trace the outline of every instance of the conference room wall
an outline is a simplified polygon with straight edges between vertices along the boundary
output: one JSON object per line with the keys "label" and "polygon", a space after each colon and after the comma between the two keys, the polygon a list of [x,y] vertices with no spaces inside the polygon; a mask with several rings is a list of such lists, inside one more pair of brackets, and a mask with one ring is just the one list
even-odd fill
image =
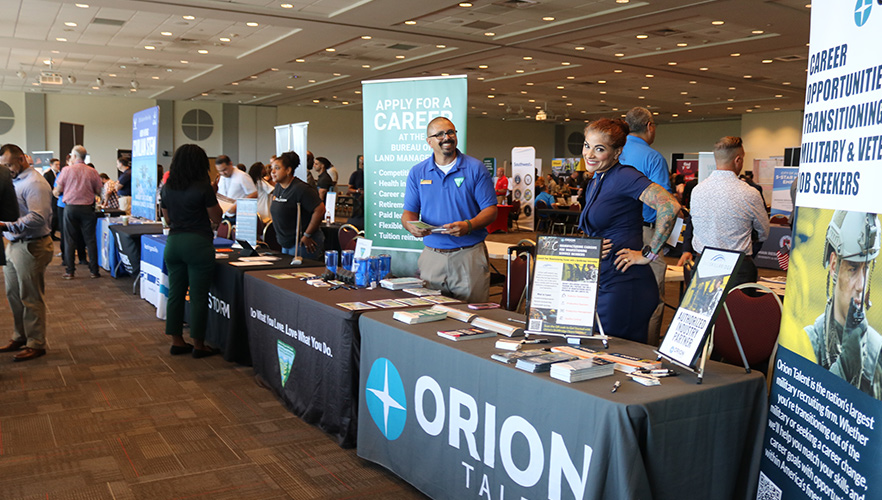
{"label": "conference room wall", "polygon": [[[216,157],[221,154],[229,154],[234,163],[239,163],[238,154],[233,154],[224,149],[224,133],[223,104],[218,102],[198,101],[174,101],[174,147],[176,148],[184,144],[196,144],[203,148],[209,157]],[[188,138],[184,133],[181,125],[184,114],[193,109],[200,109],[209,114],[213,122],[213,128],[211,133],[206,139],[199,141]]]}
{"label": "conference room wall", "polygon": [[134,113],[155,106],[155,100],[133,97],[102,97],[60,94],[46,94],[46,113],[45,118],[47,150],[53,150],[62,161],[69,151],[59,152],[60,136],[59,123],[64,122],[84,125],[84,145],[91,156],[91,160],[97,170],[115,179],[117,174],[116,163],[116,149],[132,149],[132,117]]}
{"label": "conference room wall", "polygon": [[42,145],[40,144],[30,147],[26,142],[26,117],[25,94],[20,92],[0,91],[0,101],[5,102],[12,110],[14,117],[13,127],[7,132],[0,135],[0,144],[12,143],[20,146],[28,153],[34,150],[42,150]]}

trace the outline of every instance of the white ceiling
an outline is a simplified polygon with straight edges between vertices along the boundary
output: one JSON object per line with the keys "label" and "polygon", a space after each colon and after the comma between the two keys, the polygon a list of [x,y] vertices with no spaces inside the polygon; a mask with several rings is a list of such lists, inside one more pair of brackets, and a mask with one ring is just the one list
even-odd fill
{"label": "white ceiling", "polygon": [[[293,104],[319,107],[360,109],[362,80],[454,74],[468,74],[470,113],[509,120],[532,119],[538,107],[546,109],[552,122],[616,115],[637,104],[651,108],[663,122],[734,117],[750,111],[803,110],[810,15],[806,0],[474,0],[471,6],[421,0],[192,0],[81,0],[84,4],[55,0],[0,0],[8,21],[0,26],[0,90],[119,96],[126,95],[165,100],[200,100],[267,105]],[[62,85],[38,84],[41,72],[62,75]]]}

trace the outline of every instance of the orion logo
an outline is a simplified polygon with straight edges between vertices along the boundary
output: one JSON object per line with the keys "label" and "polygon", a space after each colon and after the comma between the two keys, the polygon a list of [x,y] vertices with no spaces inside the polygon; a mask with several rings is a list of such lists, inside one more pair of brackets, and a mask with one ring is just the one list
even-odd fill
{"label": "orion logo", "polygon": [[400,436],[404,428],[407,414],[406,409],[406,397],[403,383],[398,371],[391,361],[385,358],[378,358],[373,364],[366,383],[366,403],[370,414],[375,423],[386,438],[390,440],[395,440]]}
{"label": "orion logo", "polygon": [[862,27],[867,21],[870,15],[872,8],[873,0],[857,0],[854,11],[854,18],[855,22],[858,27]]}

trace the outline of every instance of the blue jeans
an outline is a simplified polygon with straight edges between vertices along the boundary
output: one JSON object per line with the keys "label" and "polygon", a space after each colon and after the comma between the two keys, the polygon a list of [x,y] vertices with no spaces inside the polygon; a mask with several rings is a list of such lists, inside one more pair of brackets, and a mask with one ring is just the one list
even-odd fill
{"label": "blue jeans", "polygon": [[[324,236],[321,230],[317,230],[313,236],[313,239],[316,243],[316,248],[314,252],[308,252],[304,246],[298,244],[299,249],[298,253],[301,258],[317,260],[323,260],[324,248]],[[291,256],[295,255],[295,246],[282,248],[282,253]]]}

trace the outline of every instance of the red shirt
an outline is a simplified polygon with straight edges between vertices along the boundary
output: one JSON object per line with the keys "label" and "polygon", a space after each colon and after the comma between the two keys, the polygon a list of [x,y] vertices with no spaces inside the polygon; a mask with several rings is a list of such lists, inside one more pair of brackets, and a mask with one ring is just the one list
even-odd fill
{"label": "red shirt", "polygon": [[95,201],[95,196],[101,194],[103,183],[96,170],[83,162],[63,168],[60,172],[56,181],[56,185],[62,192],[62,198],[65,204],[80,205],[92,205]]}
{"label": "red shirt", "polygon": [[507,194],[508,188],[508,180],[506,176],[502,176],[497,179],[495,190],[498,196],[503,196]]}

